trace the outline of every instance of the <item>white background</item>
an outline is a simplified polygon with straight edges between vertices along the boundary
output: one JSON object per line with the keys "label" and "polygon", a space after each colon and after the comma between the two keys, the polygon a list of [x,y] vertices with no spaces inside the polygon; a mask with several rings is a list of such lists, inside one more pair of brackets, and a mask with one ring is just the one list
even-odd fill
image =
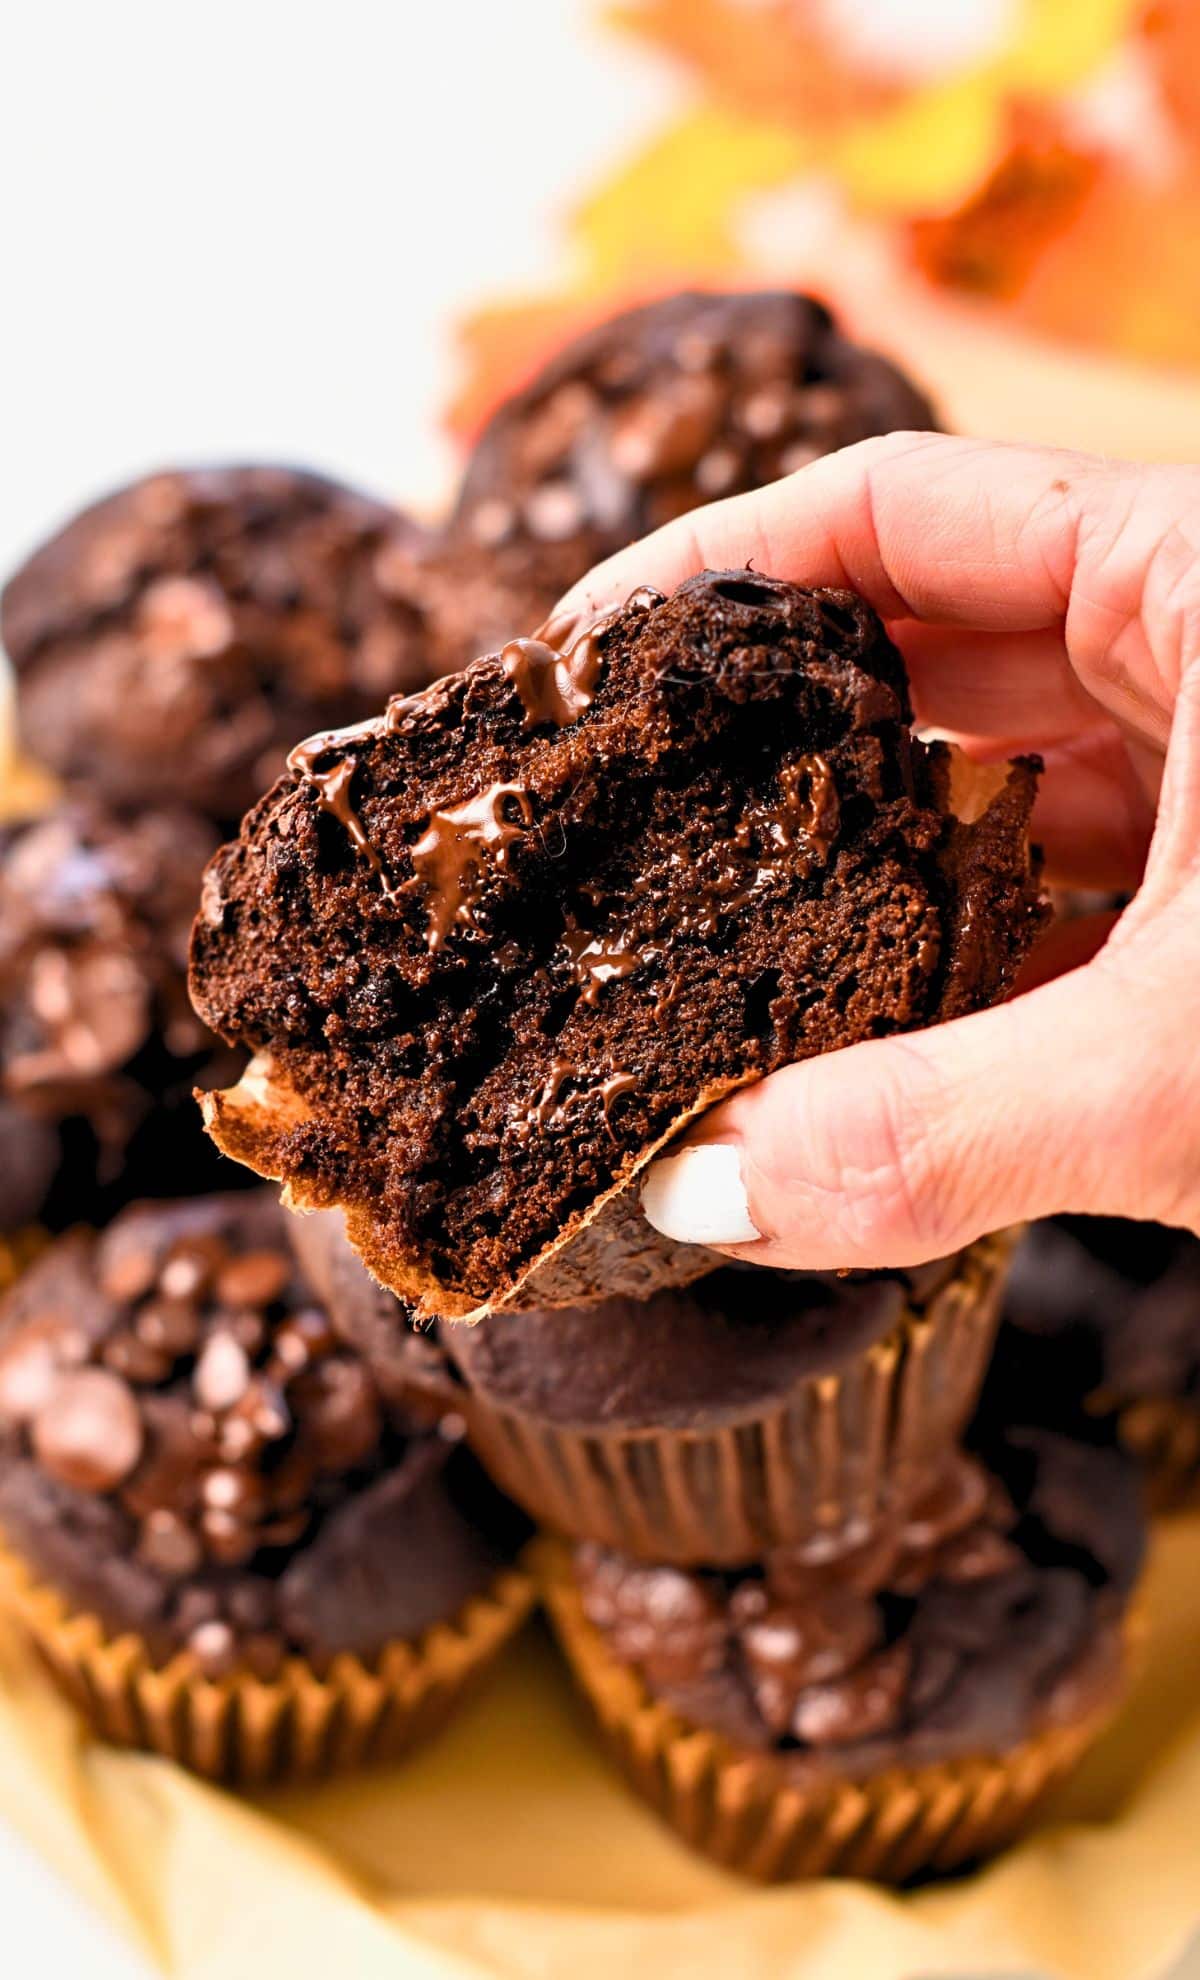
{"label": "white background", "polygon": [[438,500],[450,466],[436,423],[454,374],[446,326],[468,306],[553,280],[567,257],[562,221],[579,189],[655,124],[674,93],[665,71],[593,26],[585,0],[210,0],[198,8],[147,0],[33,0],[10,13],[0,124],[4,364],[0,381],[0,571],[6,572],[49,527],[84,499],[152,466],[208,459],[290,460],[325,469],[407,502]]}
{"label": "white background", "polygon": [[[553,280],[565,264],[563,219],[577,191],[653,127],[674,93],[666,75],[590,26],[582,0],[207,0],[195,7],[172,0],[14,0],[1,47],[0,197],[3,201],[0,399],[0,574],[83,501],[153,466],[233,458],[303,462],[412,504],[435,505],[447,487],[452,461],[437,424],[455,374],[447,327],[471,304]],[[8,1980],[65,1974],[120,1980],[143,1970],[22,1845],[0,1830],[0,1969]]]}

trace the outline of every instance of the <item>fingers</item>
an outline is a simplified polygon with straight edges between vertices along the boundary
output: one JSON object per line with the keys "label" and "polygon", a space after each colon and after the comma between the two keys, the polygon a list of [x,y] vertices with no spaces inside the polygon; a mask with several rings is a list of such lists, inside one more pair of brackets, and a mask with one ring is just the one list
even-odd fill
{"label": "fingers", "polygon": [[[1161,751],[1169,728],[1171,707],[1200,618],[1200,474],[1194,468],[1147,468],[1061,451],[906,432],[861,442],[764,489],[689,513],[591,572],[567,597],[571,611],[618,604],[642,583],[670,590],[699,568],[745,565],[811,585],[850,586],[886,619],[993,633],[1053,634],[1042,654],[1055,656],[1047,711],[1053,725],[1063,724],[1069,683],[1063,674],[1058,642],[1087,693],[1126,729]],[[985,726],[964,710],[970,727],[1026,726],[1025,719],[993,712]],[[1031,672],[1018,686],[1021,709],[1037,689]],[[978,674],[980,653],[963,652],[963,669]]]}
{"label": "fingers", "polygon": [[1032,816],[1031,837],[1044,850],[1046,879],[1050,884],[1131,893],[1141,884],[1154,829],[1155,811],[1118,732],[1111,726],[1106,730],[1084,732],[1079,738],[1048,746],[1044,753],[1045,766]]}
{"label": "fingers", "polygon": [[1080,517],[1117,472],[1083,455],[925,434],[894,434],[842,450],[765,489],[688,514],[598,567],[568,595],[575,606],[618,603],[641,583],[669,590],[698,569],[753,564],[773,575],[817,585],[848,585],[865,596],[886,619],[911,619],[997,630],[1024,631],[1062,625],[1068,604]]}
{"label": "fingers", "polygon": [[1200,1095],[1188,1003],[1177,995],[1138,994],[1139,948],[1127,943],[1119,966],[1110,965],[1106,947],[1092,963],[993,1010],[902,1038],[875,1040],[793,1066],[735,1097],[704,1119],[691,1146],[651,1167],[642,1200],[650,1222],[673,1238],[706,1242],[767,1266],[820,1269],[902,1266],[954,1251],[985,1231],[1068,1209],[1200,1225]]}
{"label": "fingers", "polygon": [[1027,633],[978,632],[905,620],[890,623],[887,630],[904,655],[917,722],[960,734],[1016,740],[1023,747],[1044,748],[1047,743],[1110,721],[1071,669],[1060,627]]}

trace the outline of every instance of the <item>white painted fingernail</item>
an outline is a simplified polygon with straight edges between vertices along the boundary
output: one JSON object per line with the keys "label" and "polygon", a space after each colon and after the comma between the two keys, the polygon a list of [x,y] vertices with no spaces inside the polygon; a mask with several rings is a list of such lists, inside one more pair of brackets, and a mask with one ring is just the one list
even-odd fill
{"label": "white painted fingernail", "polygon": [[707,1143],[684,1149],[680,1154],[662,1158],[650,1166],[642,1190],[642,1208],[649,1222],[663,1234],[680,1242],[714,1245],[754,1242],[762,1236],[750,1215],[737,1146],[726,1143]]}

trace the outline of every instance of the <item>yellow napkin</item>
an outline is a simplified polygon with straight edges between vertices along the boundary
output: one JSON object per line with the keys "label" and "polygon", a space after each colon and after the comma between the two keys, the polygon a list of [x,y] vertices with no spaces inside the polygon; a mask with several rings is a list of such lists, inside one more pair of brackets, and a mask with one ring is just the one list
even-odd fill
{"label": "yellow napkin", "polygon": [[186,1980],[297,1980],[343,1974],[350,1980],[558,1980],[691,1980],[702,1971],[730,1980],[911,1980],[911,1976],[1036,1971],[1068,1980],[1155,1980],[1181,1952],[1200,1914],[1200,1512],[1166,1525],[1156,1536],[1147,1588],[1149,1631],[1142,1671],[1126,1712],[1028,1840],[973,1877],[899,1896],[846,1882],[758,1892],[693,1858],[626,1793],[599,1753],[548,1643],[536,1629],[516,1645],[486,1691],[438,1744],[401,1768],[245,1801],[191,1779],[164,1761],[102,1748],[57,1694],[12,1626],[0,1625],[0,1816],[30,1837],[62,1874],[134,1935],[151,1959]]}

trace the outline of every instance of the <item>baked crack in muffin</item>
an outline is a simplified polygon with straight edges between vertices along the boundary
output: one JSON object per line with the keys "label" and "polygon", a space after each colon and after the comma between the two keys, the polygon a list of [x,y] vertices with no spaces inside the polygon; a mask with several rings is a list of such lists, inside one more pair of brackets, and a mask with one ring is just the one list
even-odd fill
{"label": "baked crack in muffin", "polygon": [[[810,591],[745,570],[690,578],[670,599],[643,592],[593,627],[515,642],[354,730],[311,740],[209,868],[193,942],[192,995],[206,1023],[259,1056],[243,1088],[205,1099],[208,1128],[224,1151],[286,1182],[293,1206],[345,1208],[349,1236],[377,1277],[427,1315],[470,1316],[519,1297],[545,1305],[631,1289],[600,1257],[599,1212],[619,1219],[636,1296],[707,1269],[709,1255],[658,1243],[624,1191],[658,1147],[719,1096],[792,1060],[975,1009],[1004,994],[1044,917],[1026,841],[1037,766],[1028,759],[962,783],[949,750],[914,737],[902,661],[870,608],[850,593]],[[590,1288],[570,1266],[575,1240],[593,1245]]]}

